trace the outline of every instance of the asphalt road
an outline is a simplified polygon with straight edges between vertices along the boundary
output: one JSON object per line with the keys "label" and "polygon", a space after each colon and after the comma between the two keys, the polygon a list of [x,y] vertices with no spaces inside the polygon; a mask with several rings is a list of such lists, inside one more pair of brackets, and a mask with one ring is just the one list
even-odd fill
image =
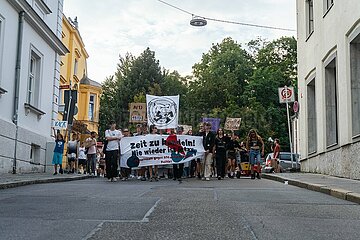
{"label": "asphalt road", "polygon": [[99,178],[68,182],[33,185],[4,190],[0,190],[0,239],[59,239],[63,240],[82,239],[231,239],[359,239],[360,215],[360,205],[345,201],[323,194],[269,180],[233,179],[217,180],[213,179],[208,182],[192,179],[184,180],[180,185],[177,181],[167,180],[152,183],[135,180],[112,183]]}

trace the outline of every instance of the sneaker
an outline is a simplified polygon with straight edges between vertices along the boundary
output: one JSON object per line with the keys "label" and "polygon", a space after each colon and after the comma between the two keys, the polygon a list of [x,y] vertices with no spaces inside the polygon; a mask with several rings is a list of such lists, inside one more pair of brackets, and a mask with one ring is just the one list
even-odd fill
{"label": "sneaker", "polygon": [[145,177],[141,177],[141,181],[146,181],[146,178]]}
{"label": "sneaker", "polygon": [[207,181],[210,181],[210,178],[208,177],[204,179]]}
{"label": "sneaker", "polygon": [[57,175],[57,172],[54,172],[53,175]]}
{"label": "sneaker", "polygon": [[108,178],[108,182],[112,182],[112,181],[111,177],[109,180]]}
{"label": "sneaker", "polygon": [[114,182],[117,182],[117,179],[116,178],[112,178],[113,183]]}
{"label": "sneaker", "polygon": [[151,178],[150,177],[149,182],[153,182],[153,178]]}
{"label": "sneaker", "polygon": [[159,181],[159,177],[157,177],[156,176],[155,181]]}
{"label": "sneaker", "polygon": [[60,169],[59,172],[61,174],[63,174],[63,169]]}
{"label": "sneaker", "polygon": [[261,176],[258,171],[256,174],[257,179],[261,179]]}
{"label": "sneaker", "polygon": [[218,176],[218,180],[221,180],[221,176]]}

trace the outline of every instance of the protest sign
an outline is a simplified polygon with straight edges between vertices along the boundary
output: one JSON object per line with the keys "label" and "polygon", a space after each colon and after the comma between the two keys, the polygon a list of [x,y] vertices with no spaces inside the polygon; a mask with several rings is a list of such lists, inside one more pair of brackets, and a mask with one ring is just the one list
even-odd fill
{"label": "protest sign", "polygon": [[224,129],[227,130],[238,130],[240,128],[241,118],[226,118],[225,126]]}
{"label": "protest sign", "polygon": [[121,167],[141,167],[155,165],[162,165],[182,163],[198,158],[202,158],[205,152],[203,146],[203,138],[198,136],[182,135],[165,135],[149,134],[146,135],[122,138],[120,142],[121,154]]}
{"label": "protest sign", "polygon": [[175,96],[160,96],[146,95],[147,107],[147,112],[148,124],[149,126],[154,125],[159,129],[163,129],[176,128],[178,125],[179,101],[179,95]]}
{"label": "protest sign", "polygon": [[219,129],[220,125],[220,123],[221,119],[219,118],[204,118],[203,117],[202,122],[209,122],[211,125],[211,131],[215,132]]}
{"label": "protest sign", "polygon": [[130,108],[130,118],[129,122],[134,123],[141,123],[146,122],[146,103],[130,103],[129,110]]}

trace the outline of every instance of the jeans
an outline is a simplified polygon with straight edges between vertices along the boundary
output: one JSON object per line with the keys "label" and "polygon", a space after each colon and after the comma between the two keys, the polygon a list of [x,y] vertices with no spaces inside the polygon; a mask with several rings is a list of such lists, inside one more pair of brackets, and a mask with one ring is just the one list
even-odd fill
{"label": "jeans", "polygon": [[86,170],[87,168],[87,173],[91,173],[95,174],[96,168],[96,154],[87,154],[87,165]]}
{"label": "jeans", "polygon": [[252,165],[257,164],[259,163],[260,165],[261,157],[260,150],[256,150],[250,149],[249,156],[250,160],[250,164]]}
{"label": "jeans", "polygon": [[212,170],[213,156],[213,154],[211,153],[206,153],[205,156],[205,161],[204,166],[205,164],[204,172],[204,176],[205,178],[209,178],[211,174]]}
{"label": "jeans", "polygon": [[216,155],[216,164],[217,176],[220,177],[224,178],[225,174],[226,157],[226,152],[220,153],[222,152],[217,152]]}

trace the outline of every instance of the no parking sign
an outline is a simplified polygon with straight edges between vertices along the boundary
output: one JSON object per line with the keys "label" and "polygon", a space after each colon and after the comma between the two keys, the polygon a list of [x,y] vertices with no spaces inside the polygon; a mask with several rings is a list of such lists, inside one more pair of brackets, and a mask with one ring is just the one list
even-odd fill
{"label": "no parking sign", "polygon": [[279,99],[280,103],[293,102],[295,101],[294,87],[289,87],[285,86],[285,87],[278,88],[279,95]]}

